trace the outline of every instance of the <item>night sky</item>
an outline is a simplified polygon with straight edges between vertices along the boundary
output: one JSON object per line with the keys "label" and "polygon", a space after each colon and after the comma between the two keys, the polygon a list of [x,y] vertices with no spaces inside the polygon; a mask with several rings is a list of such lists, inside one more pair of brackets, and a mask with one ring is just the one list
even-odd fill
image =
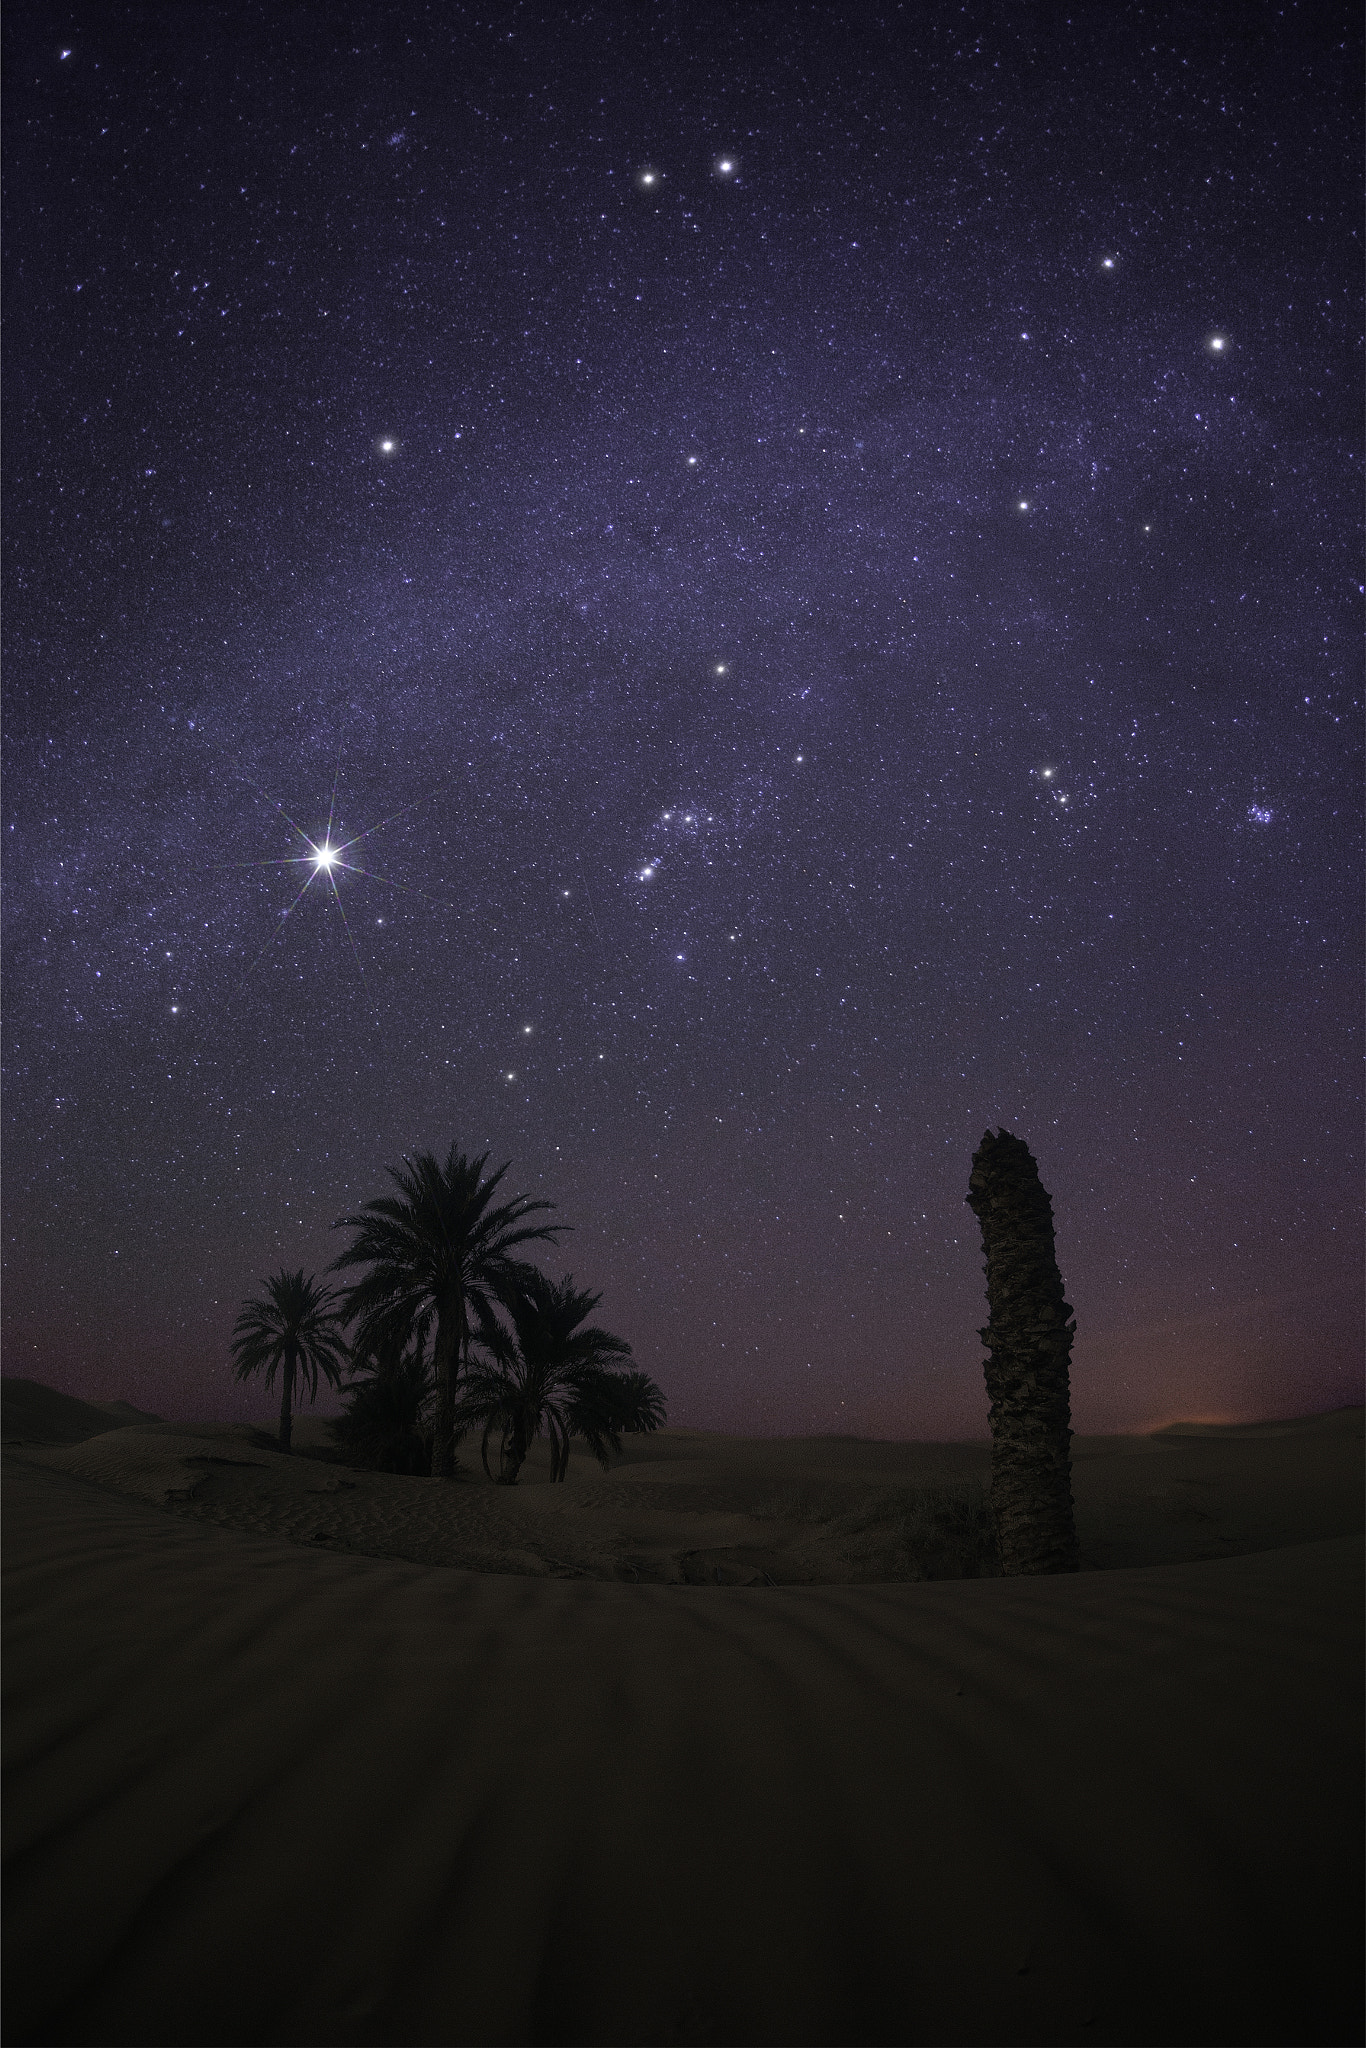
{"label": "night sky", "polygon": [[238,1304],[282,1263],[320,1272],[344,1246],[333,1220],[389,1187],[384,1168],[416,1150],[484,1152],[574,1229],[541,1262],[603,1292],[597,1319],[629,1340],[682,1424],[755,1433],[986,1436],[980,1236],[963,1196],[985,1127],[1025,1137],[1055,1202],[1060,1263],[1077,1316],[1073,1416],[1080,1431],[1305,1412],[1359,1400],[1360,518],[1357,9],[1325,5],[779,6],[101,5],[7,9],[5,1371],[187,1417],[267,1414],[274,1399],[233,1384],[227,1346]]}

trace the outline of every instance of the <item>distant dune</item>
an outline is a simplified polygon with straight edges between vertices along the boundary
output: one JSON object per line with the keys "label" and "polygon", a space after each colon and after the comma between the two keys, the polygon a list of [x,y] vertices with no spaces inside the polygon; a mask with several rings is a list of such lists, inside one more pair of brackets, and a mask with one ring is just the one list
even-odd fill
{"label": "distant dune", "polygon": [[735,1439],[681,1428],[634,1440],[607,1475],[577,1445],[562,1488],[535,1455],[522,1486],[500,1490],[468,1470],[455,1486],[354,1472],[329,1458],[324,1425],[305,1415],[291,1460],[247,1427],[160,1422],[5,1380],[7,2040],[13,2042],[1344,2043],[1361,2039],[1362,1409],[1268,1425],[1178,1425],[1147,1437],[1077,1438],[1073,1471],[1085,1570],[1058,1580],[992,1578],[983,1493],[990,1446]]}
{"label": "distant dune", "polygon": [[124,1401],[101,1404],[88,1403],[27,1378],[6,1376],[0,1382],[0,1435],[5,1443],[69,1444],[79,1442],[116,1427],[139,1422],[157,1422],[159,1418]]}

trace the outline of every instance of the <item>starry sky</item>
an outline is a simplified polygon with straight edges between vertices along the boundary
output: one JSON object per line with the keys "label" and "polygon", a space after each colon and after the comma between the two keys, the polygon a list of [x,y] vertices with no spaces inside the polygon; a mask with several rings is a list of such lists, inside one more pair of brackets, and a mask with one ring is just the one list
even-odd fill
{"label": "starry sky", "polygon": [[1359,1400],[1360,508],[1357,10],[1330,4],[1011,6],[154,4],[6,10],[5,1371],[187,1417],[266,1415],[274,1399],[233,1383],[227,1349],[236,1309],[280,1263],[321,1272],[343,1246],[333,1220],[388,1188],[384,1168],[416,1150],[483,1152],[573,1229],[542,1263],[602,1291],[598,1314],[663,1386],[673,1423],[760,1434],[986,1437],[980,1236],[964,1201],[972,1151],[989,1125],[1026,1138],[1055,1201],[1060,1263],[1077,1316],[1072,1412],[1079,1431],[1306,1412]]}

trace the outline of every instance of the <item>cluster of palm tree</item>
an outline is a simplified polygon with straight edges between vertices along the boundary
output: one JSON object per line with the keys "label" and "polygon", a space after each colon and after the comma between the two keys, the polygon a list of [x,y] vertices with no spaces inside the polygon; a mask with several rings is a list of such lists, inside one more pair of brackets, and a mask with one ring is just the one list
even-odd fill
{"label": "cluster of palm tree", "polygon": [[455,1437],[482,1425],[481,1458],[489,1477],[488,1442],[500,1430],[499,1482],[513,1483],[542,1425],[551,1442],[552,1481],[562,1480],[568,1467],[570,1435],[580,1436],[605,1468],[610,1451],[619,1452],[621,1431],[652,1430],[665,1420],[664,1398],[647,1373],[620,1367],[632,1355],[628,1343],[587,1321],[600,1296],[574,1287],[572,1274],[554,1284],[533,1268],[527,1268],[516,1290],[504,1299],[508,1327],[491,1317],[482,1318],[473,1336],[477,1350],[455,1402]]}
{"label": "cluster of palm tree", "polygon": [[508,1165],[486,1175],[487,1153],[472,1161],[452,1146],[444,1164],[428,1152],[387,1170],[399,1192],[373,1200],[335,1225],[355,1234],[331,1270],[367,1269],[338,1294],[298,1270],[269,1278],[263,1295],[244,1304],[234,1332],[233,1353],[239,1380],[264,1370],[268,1387],[282,1377],[279,1449],[289,1452],[295,1389],[316,1395],[319,1375],[340,1389],[347,1374],[347,1412],[332,1428],[341,1446],[361,1461],[393,1470],[454,1477],[457,1443],[481,1429],[481,1460],[489,1477],[489,1444],[497,1436],[498,1484],[515,1484],[534,1439],[543,1432],[550,1438],[553,1480],[564,1480],[571,1437],[580,1436],[605,1467],[624,1432],[655,1430],[665,1419],[665,1399],[647,1373],[625,1367],[631,1346],[588,1320],[600,1297],[575,1286],[572,1274],[555,1284],[519,1255],[522,1246],[555,1240],[566,1226],[527,1220],[554,1204],[521,1196],[494,1203]]}

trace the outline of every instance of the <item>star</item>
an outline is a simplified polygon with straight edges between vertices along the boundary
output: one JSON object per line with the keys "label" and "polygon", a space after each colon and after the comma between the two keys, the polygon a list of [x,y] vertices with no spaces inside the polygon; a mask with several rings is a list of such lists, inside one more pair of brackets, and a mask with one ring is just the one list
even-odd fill
{"label": "star", "polygon": [[[24,1050],[7,1132],[25,1242],[5,1326],[84,1390],[239,1414],[221,1366],[233,1308],[276,1260],[322,1259],[331,1214],[383,1193],[404,1149],[480,1153],[579,1227],[571,1264],[665,1391],[673,1424],[797,1436],[826,1427],[847,1370],[854,1433],[982,1435],[981,1374],[948,1370],[981,1310],[959,1297],[972,1099],[1027,1141],[1059,1207],[1061,1268],[1116,1314],[1133,1357],[1101,1401],[1115,1429],[1182,1413],[1181,1340],[1146,1345],[1137,1297],[1170,1278],[1166,1230],[1186,1238],[1176,1309],[1296,1278],[1292,1238],[1246,1223],[1238,1191],[1270,1148],[1293,1207],[1315,1179],[1294,1145],[1336,1069],[1345,989],[1319,933],[1347,920],[1349,649],[1336,600],[1350,588],[1341,297],[1320,261],[1341,234],[1343,109],[1329,93],[1290,175],[1275,178],[1316,53],[1244,38],[1197,82],[1166,46],[1157,9],[1093,9],[1084,118],[1045,118],[1047,149],[1001,152],[1019,105],[1004,9],[947,99],[938,9],[900,10],[896,68],[920,82],[909,108],[848,9],[728,9],[724,48],[703,10],[680,9],[669,40],[611,35],[606,85],[572,9],[494,23],[426,8],[300,98],[261,38],[237,38],[233,162],[168,180],[156,151],[122,158],[142,47],[105,39],[68,95],[50,76],[52,15],[24,27],[20,69],[44,129],[18,231],[30,289],[13,333],[34,399],[23,463],[42,563],[11,595],[11,803],[0,831],[20,903],[10,998]],[[124,1317],[97,1367],[81,1361],[116,1226],[140,1239],[130,1290],[189,1304],[164,1344]],[[1090,1156],[1109,1162],[1138,1129],[1143,1172],[1115,1181],[1133,1324],[1102,1246],[1068,1235]],[[791,1277],[825,1260],[832,1188],[858,1241],[825,1290],[822,1372],[808,1409]],[[1273,1386],[1278,1413],[1331,1406],[1351,1369],[1316,1319]],[[995,508],[1032,523],[1036,500],[1001,497],[1016,459],[1037,463],[1051,502],[1028,544],[1007,545]],[[1043,106],[1079,105],[1073,47],[1044,38],[1030,72]],[[913,1327],[892,1331],[875,1306],[886,1209]],[[1178,1096],[1166,1085],[1184,1010],[1214,1048]],[[704,1210],[731,1249],[676,1276],[673,1253]],[[1284,1005],[1313,969],[1327,1027],[1300,1048]],[[48,1190],[91,1221],[91,1253],[43,1223]],[[549,1032],[531,1075],[492,1064],[508,1038],[541,1036],[533,1000]],[[164,126],[196,98],[173,65],[154,93]],[[1338,1242],[1314,1236],[1316,1300],[1338,1287]],[[1005,341],[1028,300],[1042,340],[1026,366]],[[1223,1361],[1199,1401],[1250,1414]],[[1019,766],[1065,823],[1051,826],[1008,780]],[[1313,1200],[1352,1200],[1336,1154]],[[81,219],[78,255],[50,223],[62,205]],[[460,134],[430,117],[456,80]],[[763,1373],[714,1373],[757,1345]],[[1275,607],[1308,628],[1281,644]]]}
{"label": "star", "polygon": [[338,883],[339,873],[370,879],[426,902],[440,902],[420,890],[396,882],[361,862],[360,857],[345,858],[369,838],[431,798],[418,798],[373,825],[335,844],[330,837],[336,817],[341,760],[339,755],[329,806],[327,822],[321,841],[313,839],[275,799],[266,798],[303,844],[303,851],[277,859],[219,864],[236,869],[306,868],[308,872],[291,901],[278,913],[278,922],[247,973],[252,973],[276,942],[315,881],[321,877],[329,885],[362,982],[366,979],[351,924],[347,917]]}

